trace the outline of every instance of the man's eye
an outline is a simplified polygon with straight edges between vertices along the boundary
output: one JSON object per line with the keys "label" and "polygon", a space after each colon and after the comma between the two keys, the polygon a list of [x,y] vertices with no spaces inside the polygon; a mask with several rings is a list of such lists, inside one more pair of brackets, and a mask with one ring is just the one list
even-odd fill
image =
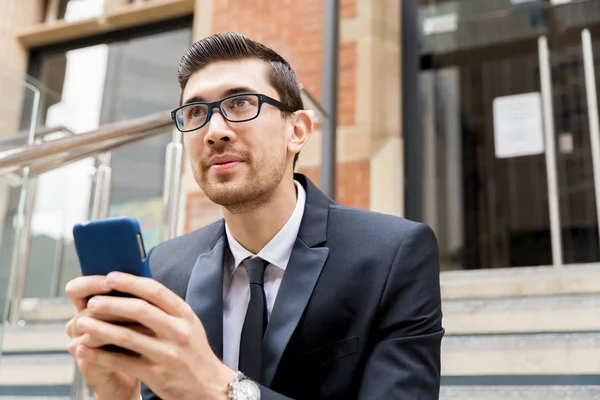
{"label": "man's eye", "polygon": [[204,116],[205,114],[205,109],[201,107],[193,107],[189,114],[190,116],[195,118],[196,117]]}
{"label": "man's eye", "polygon": [[232,103],[231,106],[231,108],[241,108],[249,105],[249,103],[247,99],[243,98],[239,99],[235,99]]}

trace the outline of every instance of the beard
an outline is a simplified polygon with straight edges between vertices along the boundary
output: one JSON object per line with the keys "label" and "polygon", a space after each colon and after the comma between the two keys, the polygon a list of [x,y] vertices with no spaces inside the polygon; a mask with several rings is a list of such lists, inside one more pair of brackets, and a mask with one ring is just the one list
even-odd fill
{"label": "beard", "polygon": [[241,157],[244,161],[232,171],[223,171],[216,173],[206,165],[195,165],[193,169],[193,175],[200,188],[211,201],[226,208],[231,212],[242,212],[257,208],[266,203],[285,175],[286,163],[286,152],[283,148],[280,152],[270,151],[273,155],[264,160],[255,160],[246,152],[233,152],[227,151],[228,154],[234,154]]}

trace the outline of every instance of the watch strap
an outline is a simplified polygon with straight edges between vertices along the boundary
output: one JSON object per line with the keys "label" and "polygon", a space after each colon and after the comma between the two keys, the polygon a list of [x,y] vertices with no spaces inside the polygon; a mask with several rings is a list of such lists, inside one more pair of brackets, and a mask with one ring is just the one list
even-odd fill
{"label": "watch strap", "polygon": [[228,400],[236,400],[235,398],[235,394],[234,390],[237,383],[248,378],[241,372],[239,370],[235,379],[228,383],[227,388]]}

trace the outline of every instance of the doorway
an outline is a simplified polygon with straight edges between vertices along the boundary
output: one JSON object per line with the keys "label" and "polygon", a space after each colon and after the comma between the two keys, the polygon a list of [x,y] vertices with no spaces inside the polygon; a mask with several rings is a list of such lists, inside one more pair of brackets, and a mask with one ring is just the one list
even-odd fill
{"label": "doorway", "polygon": [[[600,172],[600,148],[591,145],[598,136],[597,128],[590,130],[590,121],[598,117],[597,102],[588,102],[588,95],[596,98],[596,78],[600,73],[600,1],[576,1],[560,5],[549,2],[534,1],[514,6],[509,3],[498,9],[479,12],[467,7],[475,2],[453,2],[455,8],[422,6],[423,37],[420,61],[421,131],[421,219],[433,227],[440,243],[440,259],[443,270],[517,267],[592,263],[600,261],[598,225],[597,186],[594,182]],[[586,56],[592,68],[585,69]]]}

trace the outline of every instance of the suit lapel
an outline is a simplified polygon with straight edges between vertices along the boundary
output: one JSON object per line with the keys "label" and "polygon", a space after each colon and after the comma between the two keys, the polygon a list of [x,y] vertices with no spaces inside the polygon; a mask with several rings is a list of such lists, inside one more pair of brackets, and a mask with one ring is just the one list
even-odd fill
{"label": "suit lapel", "polygon": [[310,248],[298,238],[294,246],[293,252],[287,267],[272,311],[263,342],[263,384],[269,387],[273,379],[284,351],[306,307],[329,253],[329,249],[324,247],[318,248]]}
{"label": "suit lapel", "polygon": [[214,246],[211,251],[199,255],[193,269],[189,280],[186,297],[186,301],[191,307],[199,318],[203,325],[207,335],[209,343],[214,352],[219,358],[223,358],[223,266],[225,250],[227,245],[226,235],[222,235]]}
{"label": "suit lapel", "polygon": [[[269,387],[272,383],[283,354],[288,343],[299,322],[310,299],[329,254],[329,250],[326,246],[327,221],[330,204],[335,204],[321,192],[303,175],[295,174],[294,178],[302,184],[306,191],[306,203],[301,225],[288,265],[284,274],[263,341],[263,384]],[[186,300],[203,324],[210,345],[217,357],[223,358],[223,271],[224,259],[227,243],[223,221],[209,241],[215,243],[211,250],[199,255],[193,268],[187,287]]]}
{"label": "suit lapel", "polygon": [[286,347],[301,318],[313,292],[329,254],[329,249],[323,245],[326,241],[327,221],[329,206],[333,203],[304,176],[296,174],[294,178],[299,181],[306,190],[306,204],[298,236],[295,242],[290,259],[286,268],[269,321],[263,342],[263,385],[270,387]]}

